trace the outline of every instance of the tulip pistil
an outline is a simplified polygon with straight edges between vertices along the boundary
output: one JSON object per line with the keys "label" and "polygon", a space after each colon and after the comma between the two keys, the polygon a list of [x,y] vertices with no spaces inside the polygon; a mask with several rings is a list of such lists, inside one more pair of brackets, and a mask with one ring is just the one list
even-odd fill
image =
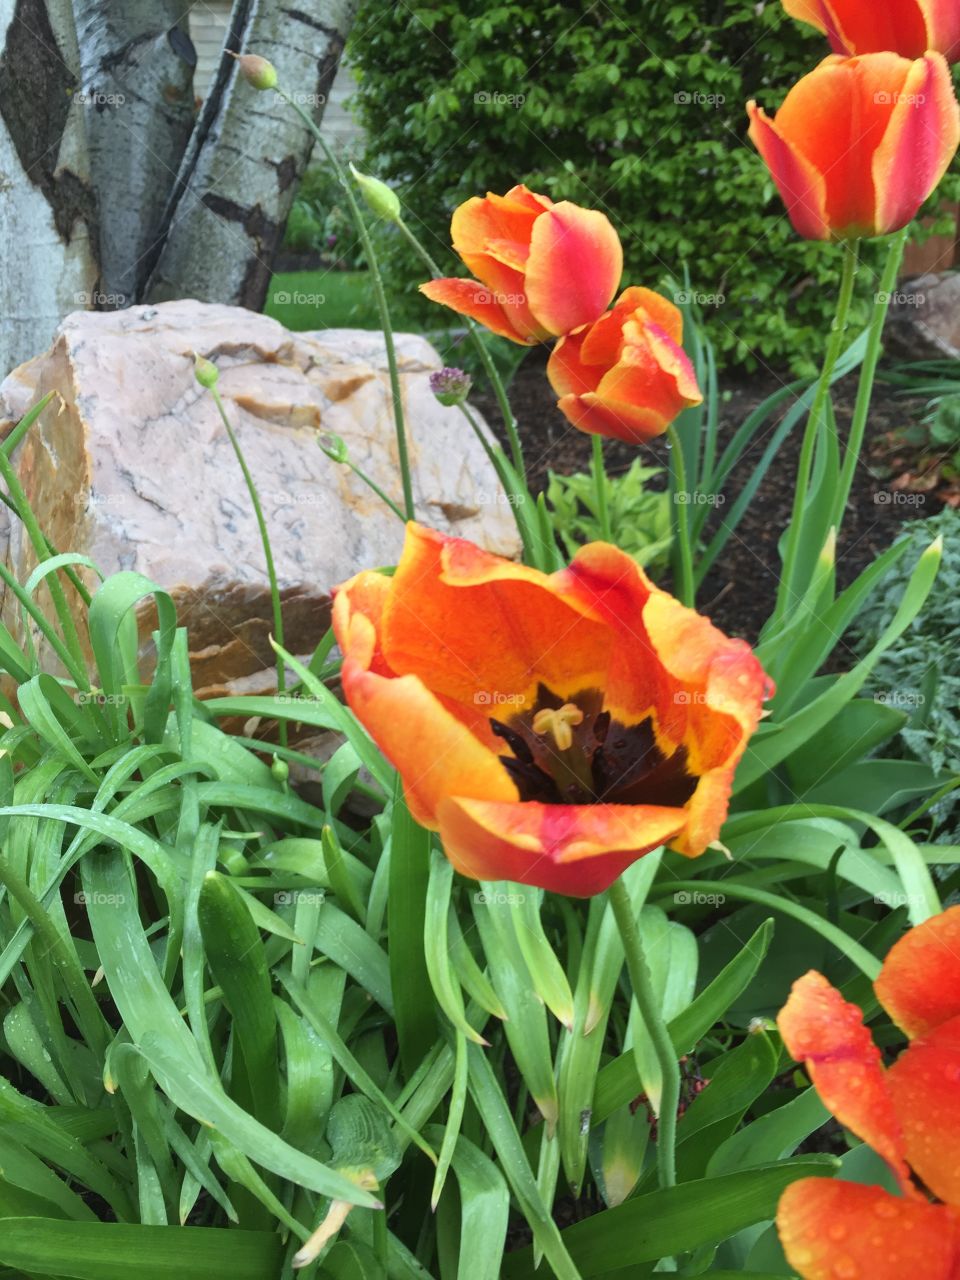
{"label": "tulip pistil", "polygon": [[517,786],[521,800],[552,804],[650,804],[681,807],[694,792],[699,779],[687,771],[688,755],[683,745],[667,755],[658,747],[650,719],[631,725],[619,723],[603,706],[603,694],[590,689],[565,700],[540,684],[535,704],[504,723],[491,718],[491,730],[507,744],[512,754],[498,757]]}

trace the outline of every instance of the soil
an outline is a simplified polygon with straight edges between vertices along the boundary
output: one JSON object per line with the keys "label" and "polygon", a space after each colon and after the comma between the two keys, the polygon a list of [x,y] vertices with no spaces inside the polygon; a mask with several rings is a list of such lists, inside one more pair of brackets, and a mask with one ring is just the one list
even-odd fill
{"label": "soil", "polygon": [[[755,641],[775,602],[780,562],[776,546],[791,511],[803,422],[785,441],[742,520],[699,591],[698,608],[727,633]],[[870,442],[880,440],[918,418],[925,402],[900,396],[880,381],[875,389],[867,446],[857,472],[837,550],[837,586],[842,589],[895,540],[903,520],[936,515],[944,505],[934,493],[910,492],[901,487],[897,475],[880,478],[889,468],[873,465]],[[520,429],[533,494],[545,488],[549,471],[566,474],[590,469],[591,438],[573,428],[559,412],[545,374],[545,354],[534,350],[523,362],[509,387],[510,398]],[[757,374],[728,376],[721,380],[722,398],[719,433],[720,452],[751,411],[790,379],[767,371]],[[712,518],[706,533],[718,527],[793,401],[789,402],[763,426],[728,482],[727,501]],[[840,433],[847,434],[857,387],[856,374],[836,385],[834,397]],[[616,441],[606,441],[605,454],[609,475],[625,472],[637,455],[636,449]],[[472,398],[498,435],[502,434],[495,400],[477,389]],[[656,440],[645,449],[648,459],[665,467],[668,455],[664,440]]]}

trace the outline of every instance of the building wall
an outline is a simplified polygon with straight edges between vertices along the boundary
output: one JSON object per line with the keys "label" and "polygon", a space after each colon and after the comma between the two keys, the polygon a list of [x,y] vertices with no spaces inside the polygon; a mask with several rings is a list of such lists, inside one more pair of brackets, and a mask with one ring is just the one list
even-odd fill
{"label": "building wall", "polygon": [[[198,61],[195,73],[195,93],[201,98],[206,95],[218,65],[232,7],[230,0],[206,0],[205,4],[192,6],[189,14],[190,34],[196,48]],[[355,89],[356,83],[348,66],[341,63],[325,109],[322,125],[324,135],[333,146],[342,149],[359,142],[362,137],[362,131],[353,118],[347,106],[347,101]]]}

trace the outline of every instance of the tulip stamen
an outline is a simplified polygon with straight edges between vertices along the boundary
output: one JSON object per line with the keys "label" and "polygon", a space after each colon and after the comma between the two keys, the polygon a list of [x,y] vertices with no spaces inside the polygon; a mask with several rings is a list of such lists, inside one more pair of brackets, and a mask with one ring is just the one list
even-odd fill
{"label": "tulip stamen", "polygon": [[573,744],[572,728],[583,723],[584,717],[583,710],[574,703],[569,702],[558,708],[544,708],[537,712],[532,723],[533,732],[542,737],[550,735],[559,751],[568,751]]}

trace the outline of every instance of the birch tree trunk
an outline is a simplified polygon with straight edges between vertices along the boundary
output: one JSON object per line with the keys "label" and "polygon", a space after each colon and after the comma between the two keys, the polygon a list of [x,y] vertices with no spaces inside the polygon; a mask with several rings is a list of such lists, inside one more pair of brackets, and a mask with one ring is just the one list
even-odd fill
{"label": "birch tree trunk", "polygon": [[[222,92],[212,91],[185,158],[167,214],[165,239],[145,291],[150,302],[185,297],[236,304],[259,311],[266,296],[271,266],[299,180],[314,146],[309,131],[274,93],[255,91],[230,65],[220,70],[227,82]],[[227,47],[264,56],[276,66],[280,83],[319,123],[357,7],[357,0],[299,0],[297,7],[237,0]]]}
{"label": "birch tree trunk", "polygon": [[85,131],[86,109],[76,96],[80,60],[70,0],[0,0],[0,253],[0,375],[47,348],[59,322],[66,313],[90,304],[98,276],[97,200],[90,183]]}
{"label": "birch tree trunk", "polygon": [[74,0],[81,73],[80,93],[89,110],[87,132],[92,184],[101,193],[100,212],[101,278],[95,305],[100,309],[119,309],[137,300],[146,274],[148,257],[155,246],[169,196],[194,124],[193,69],[197,58],[186,29],[184,0]]}

